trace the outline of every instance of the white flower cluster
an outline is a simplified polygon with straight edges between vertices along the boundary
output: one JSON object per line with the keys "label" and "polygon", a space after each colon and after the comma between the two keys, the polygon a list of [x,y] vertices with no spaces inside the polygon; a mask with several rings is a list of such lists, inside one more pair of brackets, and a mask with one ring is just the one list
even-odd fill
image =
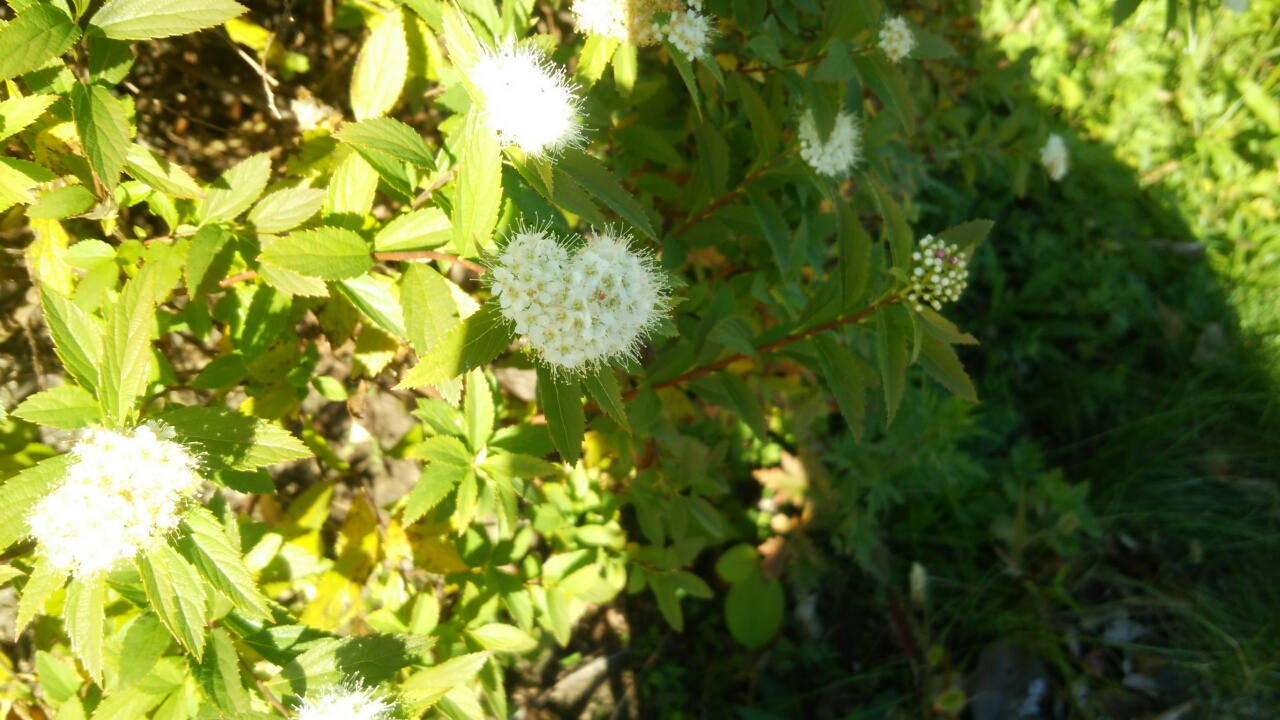
{"label": "white flower cluster", "polygon": [[493,294],[497,297],[503,316],[515,324],[516,333],[527,336],[530,347],[554,369],[576,374],[613,358],[632,357],[668,308],[667,289],[650,256],[630,249],[629,238],[606,234],[591,237],[573,256],[548,230],[521,229],[497,257],[491,274]]}
{"label": "white flower cluster", "polygon": [[891,61],[896,63],[908,56],[916,44],[915,38],[905,19],[901,17],[893,17],[886,20],[879,34],[879,45]]}
{"label": "white flower cluster", "polygon": [[691,8],[672,13],[668,22],[659,28],[665,39],[691,59],[705,59],[714,36],[714,31],[710,18],[700,13],[697,9]]}
{"label": "white flower cluster", "polygon": [[582,137],[578,115],[581,101],[575,93],[575,87],[567,78],[563,70],[546,59],[537,47],[509,44],[482,57],[467,73],[469,79],[482,95],[482,110],[485,123],[502,144],[519,146],[527,155],[538,156],[550,154],[579,143]]}
{"label": "white flower cluster", "polygon": [[[714,35],[711,18],[704,14],[701,0],[622,0],[575,0],[572,10],[579,30],[588,34],[599,35],[640,46],[657,45],[665,39],[691,58],[705,58]],[[670,13],[668,21],[660,24],[653,21],[655,14],[660,12]]]}
{"label": "white flower cluster", "polygon": [[202,483],[195,456],[183,445],[172,440],[173,429],[150,421],[129,431],[94,429],[75,445],[64,481],[34,507],[28,519],[31,537],[37,541],[39,551],[56,569],[81,577],[110,569],[117,561],[132,559],[178,525],[183,506],[196,494]]}
{"label": "white flower cluster", "polygon": [[1063,138],[1055,133],[1050,135],[1046,143],[1040,152],[1041,161],[1053,181],[1061,181],[1069,171],[1069,155]]}
{"label": "white flower cluster", "polygon": [[939,311],[943,302],[956,301],[967,285],[967,261],[958,252],[958,247],[928,235],[920,240],[920,250],[913,253],[913,259],[920,263],[913,271],[912,285],[908,297],[918,312],[926,304]]}
{"label": "white flower cluster", "polygon": [[821,141],[812,111],[807,111],[801,118],[799,125],[799,133],[800,155],[816,172],[827,177],[838,178],[845,176],[861,158],[861,129],[857,118],[851,114],[842,110],[837,116],[834,126],[825,143]]}
{"label": "white flower cluster", "polygon": [[344,683],[330,687],[304,698],[295,713],[296,720],[389,720],[392,716],[393,704],[385,699],[375,697],[375,690],[365,689],[359,684]]}

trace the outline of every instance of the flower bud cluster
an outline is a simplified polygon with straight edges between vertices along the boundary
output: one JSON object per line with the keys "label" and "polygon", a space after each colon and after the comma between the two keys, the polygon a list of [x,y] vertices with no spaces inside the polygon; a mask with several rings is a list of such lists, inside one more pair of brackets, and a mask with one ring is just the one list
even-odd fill
{"label": "flower bud cluster", "polygon": [[798,131],[801,158],[820,174],[832,178],[845,177],[861,157],[861,129],[856,117],[847,112],[842,111],[837,115],[834,126],[826,141],[822,143],[812,112],[807,110],[800,120]]}
{"label": "flower bud cluster", "polygon": [[508,44],[485,55],[466,74],[482,96],[483,121],[503,145],[516,145],[530,156],[543,156],[580,143],[582,136],[578,115],[581,102],[575,93],[576,88],[567,78],[563,70],[546,59],[537,47]]}
{"label": "flower bud cluster", "polygon": [[916,44],[915,37],[907,23],[902,17],[893,17],[886,20],[879,34],[879,45],[891,61],[896,63],[908,56]]}
{"label": "flower bud cluster", "polygon": [[941,309],[942,303],[956,301],[967,285],[968,272],[966,259],[959,253],[956,244],[949,245],[929,234],[920,240],[920,249],[913,254],[913,259],[920,264],[913,271],[912,284],[907,297],[918,312],[926,304],[937,310]]}
{"label": "flower bud cluster", "polygon": [[1041,161],[1052,180],[1056,182],[1062,180],[1066,175],[1069,169],[1069,155],[1064,140],[1061,135],[1055,133],[1050,135],[1045,145],[1040,152]]}
{"label": "flower bud cluster", "polygon": [[629,238],[605,234],[592,237],[573,255],[549,231],[524,229],[516,233],[497,258],[491,274],[492,289],[504,317],[514,323],[516,332],[527,337],[530,348],[554,369],[576,374],[616,358],[633,357],[667,309],[667,289],[650,256],[630,249]]}
{"label": "flower bud cluster", "polygon": [[65,480],[34,507],[28,519],[31,537],[37,542],[38,550],[57,570],[81,577],[109,570],[118,561],[132,559],[178,525],[183,506],[194,497],[203,482],[197,471],[197,459],[185,446],[172,440],[173,429],[151,421],[128,432],[94,428],[73,447]]}
{"label": "flower bud cluster", "polygon": [[294,714],[297,720],[389,720],[392,716],[393,704],[385,699],[377,698],[373,689],[367,689],[358,684],[343,683],[306,696]]}
{"label": "flower bud cluster", "polygon": [[672,13],[669,20],[659,28],[664,38],[691,59],[706,59],[714,34],[711,19],[692,7],[686,10],[677,11]]}

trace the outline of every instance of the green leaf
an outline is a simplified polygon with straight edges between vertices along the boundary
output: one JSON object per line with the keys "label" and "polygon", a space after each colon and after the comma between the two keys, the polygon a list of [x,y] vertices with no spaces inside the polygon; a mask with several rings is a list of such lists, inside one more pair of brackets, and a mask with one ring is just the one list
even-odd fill
{"label": "green leaf", "polygon": [[402,310],[399,302],[392,294],[390,286],[372,275],[365,274],[354,278],[336,281],[334,285],[366,316],[383,329],[399,338],[404,338],[406,334]]}
{"label": "green leaf", "polygon": [[784,608],[784,598],[781,586],[778,582],[767,580],[758,572],[752,572],[732,586],[725,600],[725,619],[731,633],[743,645],[752,649],[761,647],[771,639],[780,627]]}
{"label": "green leaf", "polygon": [[888,422],[892,422],[902,398],[905,385],[905,369],[908,365],[907,340],[913,335],[909,319],[902,318],[893,311],[896,306],[878,308],[875,312],[876,326],[876,351],[885,395],[886,411]]}
{"label": "green leaf", "polygon": [[363,227],[364,218],[372,209],[378,183],[378,174],[370,164],[356,152],[352,152],[336,166],[326,191],[326,199],[323,207],[324,219],[327,224],[340,226],[353,230],[359,230]]}
{"label": "green leaf", "polygon": [[857,54],[852,58],[861,78],[884,104],[898,116],[905,134],[909,136],[915,131],[916,111],[915,104],[906,81],[898,69],[880,52],[868,54]]}
{"label": "green leaf", "polygon": [[61,219],[81,215],[97,204],[97,197],[90,191],[82,185],[66,185],[43,193],[39,196],[38,203],[28,208],[26,214],[28,218],[49,219]]}
{"label": "green leaf", "polygon": [[136,563],[149,603],[165,626],[179,643],[199,661],[203,656],[205,621],[205,592],[198,573],[177,551],[165,544],[157,544],[145,554],[138,557]]}
{"label": "green leaf", "polygon": [[918,359],[919,364],[933,377],[951,392],[956,395],[972,402],[978,402],[976,390],[972,382],[966,373],[953,348],[930,334],[926,332],[921,339],[921,353]]}
{"label": "green leaf", "polygon": [[42,556],[37,558],[32,572],[22,592],[15,624],[15,636],[21,633],[28,626],[35,616],[44,612],[46,604],[53,595],[65,585],[68,573],[55,568],[47,558]]}
{"label": "green leaf", "polygon": [[485,446],[492,432],[495,416],[492,394],[482,369],[476,368],[466,374],[466,395],[464,407],[464,416],[471,448],[477,452]]}
{"label": "green leaf", "polygon": [[638,52],[636,47],[628,43],[619,43],[614,53],[612,61],[615,86],[619,94],[626,98],[630,95],[635,85],[638,74]]}
{"label": "green leaf", "polygon": [[779,208],[767,191],[761,187],[747,186],[746,193],[757,220],[773,251],[775,261],[784,276],[790,276],[793,270],[799,270],[791,267],[791,232]]}
{"label": "green leaf", "polygon": [[[98,34],[92,34],[88,39],[88,67],[90,83],[116,86],[126,78],[135,61],[130,41],[115,40]],[[88,5],[87,0],[80,0],[77,4]]]}
{"label": "green leaf", "polygon": [[200,210],[199,216],[203,224],[232,220],[246,210],[260,197],[266,186],[271,172],[271,159],[266,153],[259,153],[244,160],[226,172],[207,188]]}
{"label": "green leaf", "polygon": [[151,360],[151,336],[155,314],[155,276],[145,268],[123,288],[119,301],[109,309],[97,386],[104,418],[113,423],[122,423],[133,414],[137,400],[146,391]]}
{"label": "green leaf", "polygon": [[566,463],[573,466],[578,461],[584,436],[584,413],[582,405],[580,382],[574,377],[554,371],[540,363],[537,367],[537,395],[543,408],[552,441]]}
{"label": "green leaf", "polygon": [[720,577],[727,582],[734,583],[742,581],[749,575],[758,571],[760,560],[759,553],[755,547],[746,543],[740,543],[726,550],[716,561],[715,570]]}
{"label": "green leaf", "polygon": [[574,75],[574,80],[582,87],[588,89],[598,82],[607,68],[619,45],[618,39],[593,34],[588,36],[579,57],[577,66]]}
{"label": "green leaf", "polygon": [[96,389],[98,381],[98,369],[102,354],[102,329],[93,318],[63,296],[46,288],[41,288],[41,298],[47,324],[55,344],[56,352],[70,375],[82,386],[91,390]]}
{"label": "green leaf", "polygon": [[497,304],[490,301],[443,337],[421,357],[418,363],[403,376],[397,388],[406,389],[436,383],[457,377],[496,358],[516,337],[511,323],[504,318]]}
{"label": "green leaf", "polygon": [[103,648],[105,612],[104,608],[106,580],[105,574],[99,573],[86,577],[73,579],[68,587],[63,609],[64,628],[70,640],[72,650],[90,676],[96,682],[101,683],[103,675]]}
{"label": "green leaf", "polygon": [[241,679],[237,652],[228,633],[221,628],[214,628],[207,637],[203,662],[195,668],[195,676],[206,696],[220,709],[226,712],[237,712],[247,708],[248,700]]}
{"label": "green leaf", "polygon": [[69,15],[51,4],[40,3],[28,7],[6,26],[0,29],[0,81],[8,80],[40,68],[49,61],[60,56],[71,48],[80,35],[80,29]]}
{"label": "green leaf", "polygon": [[328,297],[328,287],[322,279],[305,275],[260,259],[257,271],[262,280],[273,288],[289,296],[318,297]]}
{"label": "green leaf", "polygon": [[677,632],[683,632],[684,627],[682,611],[677,593],[677,586],[671,577],[670,573],[653,570],[646,570],[645,572],[648,583],[657,601],[660,612],[670,625]]}
{"label": "green leaf", "polygon": [[63,454],[47,458],[37,464],[23,470],[0,485],[0,550],[5,550],[28,532],[27,513],[54,487],[64,479],[72,456]]}
{"label": "green leaf", "polygon": [[912,33],[916,42],[910,53],[911,57],[919,59],[940,59],[957,56],[957,52],[945,39],[934,33],[913,26]]}
{"label": "green leaf", "polygon": [[237,329],[241,352],[249,363],[263,355],[274,343],[287,324],[292,300],[287,294],[276,291],[273,287],[259,285],[242,290],[249,298],[248,307]]}
{"label": "green leaf", "polygon": [[101,418],[101,411],[96,400],[90,392],[76,385],[63,385],[52,389],[31,395],[12,412],[16,416],[33,423],[70,430],[76,430],[98,422]]}
{"label": "green leaf", "polygon": [[600,160],[577,149],[570,149],[565,151],[556,163],[557,169],[562,169],[592,195],[600,200],[643,233],[650,238],[657,239],[648,216],[640,205],[622,186],[619,180]]}
{"label": "green leaf", "polygon": [[72,88],[70,98],[72,113],[85,155],[103,185],[110,191],[114,190],[125,167],[130,145],[130,126],[124,106],[105,88],[98,86],[86,86],[77,82]]}
{"label": "green leaf", "polygon": [[352,77],[350,103],[356,119],[361,121],[386,114],[395,104],[399,97],[407,76],[409,63],[409,51],[405,36],[402,11],[396,9],[384,15],[381,22],[370,34],[360,51]]}
{"label": "green leaf", "polygon": [[478,652],[455,657],[417,672],[402,684],[400,688],[408,697],[417,699],[430,694],[435,690],[444,690],[470,683],[489,659],[489,652]]}
{"label": "green leaf", "polygon": [[203,294],[213,292],[218,288],[218,284],[229,268],[235,251],[235,246],[230,242],[232,235],[220,225],[206,225],[198,230],[192,241],[188,256],[185,274],[189,298],[196,298]]}
{"label": "green leaf", "polygon": [[440,503],[462,479],[468,471],[466,466],[458,466],[443,462],[432,462],[427,464],[410,495],[404,510],[403,522],[406,526],[415,522]]}
{"label": "green leaf", "polygon": [[601,363],[593,370],[586,373],[583,377],[583,382],[591,396],[600,408],[622,427],[629,434],[631,430],[616,378],[610,366]]}
{"label": "green leaf", "polygon": [[1133,15],[1142,0],[1115,0],[1112,10],[1113,26],[1118,26],[1131,16]]}
{"label": "green leaf", "polygon": [[135,143],[129,146],[126,158],[126,170],[130,175],[152,188],[175,198],[190,199],[200,199],[204,197],[204,190],[178,165],[139,144]]}
{"label": "green leaf", "polygon": [[515,626],[499,623],[491,623],[469,631],[468,635],[483,648],[499,652],[524,653],[536,648],[538,644],[536,640]]}
{"label": "green leaf", "polygon": [[852,305],[860,299],[865,289],[870,275],[871,253],[871,240],[863,227],[851,204],[840,202],[838,206],[838,255],[840,268],[841,296],[841,307],[847,312],[853,310]]}
{"label": "green leaf", "polygon": [[462,256],[467,256],[490,245],[492,233],[497,222],[502,198],[501,175],[501,148],[498,141],[484,124],[478,111],[468,113],[464,130],[465,145],[457,175],[453,214],[453,236],[455,252]]}
{"label": "green leaf", "polygon": [[780,129],[777,121],[752,85],[752,83],[744,73],[735,73],[733,81],[749,120],[757,149],[757,158],[762,159],[771,158],[777,153],[780,139]]}
{"label": "green leaf", "polygon": [[552,477],[561,474],[560,468],[553,464],[532,456],[518,453],[494,453],[487,456],[479,466],[492,476],[504,479],[519,478]]}
{"label": "green leaf", "polygon": [[267,689],[278,697],[295,697],[304,695],[308,690],[326,687],[350,679],[358,679],[368,686],[374,686],[392,677],[401,669],[420,662],[431,644],[431,639],[417,636],[387,634],[356,637],[336,638],[320,641],[286,665],[266,683]]}
{"label": "green leaf", "polygon": [[381,252],[427,250],[446,244],[452,237],[452,224],[449,218],[440,208],[432,207],[414,211],[398,217],[379,231],[374,238],[374,251]]}
{"label": "green leaf", "polygon": [[755,394],[743,379],[737,375],[729,372],[722,372],[717,375],[722,382],[739,416],[759,439],[766,441],[768,437],[767,422],[759,401]]}
{"label": "green leaf", "polygon": [[[42,115],[58,99],[58,95],[46,94],[11,98],[0,103],[0,140],[5,140],[19,133]],[[0,30],[0,39],[2,39],[4,30]]]}
{"label": "green leaf", "polygon": [[408,338],[417,354],[424,354],[437,344],[447,333],[459,324],[460,316],[447,280],[428,265],[414,263],[403,274],[400,299]]}
{"label": "green leaf", "polygon": [[593,225],[600,227],[607,225],[607,220],[582,186],[558,166],[552,168],[552,174],[554,190],[551,199],[557,207],[579,216]]}
{"label": "green leaf", "polygon": [[378,117],[344,125],[336,134],[337,138],[359,149],[374,150],[422,168],[434,169],[435,165],[433,156],[429,147],[419,133],[406,124],[395,119]]}
{"label": "green leaf", "polygon": [[688,58],[668,41],[664,39],[662,43],[673,63],[676,67],[692,99],[693,106],[701,122],[703,116],[702,101],[693,68]]}
{"label": "green leaf", "polygon": [[353,231],[334,227],[321,227],[314,230],[300,231],[274,241],[260,254],[260,258],[275,265],[297,272],[303,275],[331,280],[339,280],[355,278],[364,274],[372,267],[373,262],[367,242]]}
{"label": "green leaf", "polygon": [[171,644],[171,636],[154,612],[143,612],[130,623],[122,641],[121,652],[121,666],[117,681],[118,687],[123,688],[133,685],[148,675]]}
{"label": "green leaf", "polygon": [[888,237],[895,268],[909,271],[912,265],[912,253],[914,243],[911,230],[900,207],[889,191],[874,174],[867,173],[862,176],[866,184],[871,187],[879,211],[884,221],[885,231]]}
{"label": "green leaf", "polygon": [[559,586],[550,586],[545,589],[547,615],[553,634],[558,642],[562,647],[567,646],[571,636],[571,626],[569,602],[565,593]]}
{"label": "green leaf", "polygon": [[309,187],[294,187],[284,189],[271,193],[258,202],[246,218],[247,222],[259,233],[276,233],[291,230],[307,221],[320,211],[325,199],[326,191]]}
{"label": "green leaf", "polygon": [[176,541],[177,548],[208,583],[247,615],[269,620],[271,614],[265,598],[258,589],[238,550],[232,543],[221,523],[204,507],[195,506],[184,515]]}
{"label": "green leaf", "polygon": [[90,32],[97,32],[109,38],[120,40],[142,40],[182,35],[221,24],[246,12],[245,7],[231,0],[109,0],[89,21]]}
{"label": "green leaf", "polygon": [[938,234],[939,238],[947,243],[956,245],[961,253],[970,254],[986,237],[994,226],[994,222],[990,220],[979,219],[966,222],[948,229]]}
{"label": "green leaf", "polygon": [[708,584],[700,577],[690,572],[682,570],[674,570],[671,574],[671,578],[678,588],[682,590],[688,595],[702,599],[708,599],[713,597],[714,593]]}
{"label": "green leaf", "polygon": [[853,352],[825,334],[819,334],[813,338],[821,368],[847,424],[858,442],[862,438],[865,413],[867,378],[864,371],[865,362],[856,356]]}
{"label": "green leaf", "polygon": [[40,684],[47,696],[56,703],[60,704],[65,702],[77,694],[83,685],[83,681],[73,666],[49,653],[42,650],[37,652],[36,665]]}
{"label": "green leaf", "polygon": [[183,441],[192,445],[210,470],[248,470],[312,456],[303,443],[279,426],[235,412],[200,406],[179,406],[160,413],[160,419],[171,426]]}

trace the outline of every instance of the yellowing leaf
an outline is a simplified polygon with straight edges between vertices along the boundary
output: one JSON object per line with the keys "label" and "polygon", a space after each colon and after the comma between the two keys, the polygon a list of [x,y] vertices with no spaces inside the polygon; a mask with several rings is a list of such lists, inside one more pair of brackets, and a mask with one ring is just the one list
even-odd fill
{"label": "yellowing leaf", "polygon": [[397,10],[389,14],[380,25],[373,30],[362,48],[353,74],[351,90],[351,106],[357,120],[363,120],[384,115],[396,104],[407,76],[409,56],[401,11]]}

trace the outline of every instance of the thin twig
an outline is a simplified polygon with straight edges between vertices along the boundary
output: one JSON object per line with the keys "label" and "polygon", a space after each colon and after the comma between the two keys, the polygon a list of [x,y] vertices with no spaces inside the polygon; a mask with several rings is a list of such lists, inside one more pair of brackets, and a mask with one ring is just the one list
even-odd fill
{"label": "thin twig", "polygon": [[682,234],[716,210],[732,201],[737,194],[753,181],[761,176],[776,164],[796,152],[797,147],[792,147],[785,150],[755,170],[749,173],[732,189],[715,199],[698,211],[690,216],[672,234],[678,236]]}
{"label": "thin twig", "polygon": [[432,197],[434,192],[438,190],[450,181],[454,176],[460,164],[455,164],[452,168],[440,175],[432,184],[432,185],[415,198],[411,204],[411,209],[416,209]]}
{"label": "thin twig", "polygon": [[264,682],[253,673],[251,668],[243,658],[240,658],[240,664],[245,673],[251,677],[263,696],[271,706],[281,713],[286,718],[292,718],[293,716],[289,711],[271,692]]}
{"label": "thin twig", "polygon": [[273,78],[266,68],[266,57],[269,52],[274,35],[269,35],[263,54],[264,62],[260,64],[239,46],[233,43],[234,48],[239,55],[258,73],[262,80],[263,89],[270,112],[275,119],[280,120],[282,116],[277,106],[272,88],[278,85],[278,81]]}

